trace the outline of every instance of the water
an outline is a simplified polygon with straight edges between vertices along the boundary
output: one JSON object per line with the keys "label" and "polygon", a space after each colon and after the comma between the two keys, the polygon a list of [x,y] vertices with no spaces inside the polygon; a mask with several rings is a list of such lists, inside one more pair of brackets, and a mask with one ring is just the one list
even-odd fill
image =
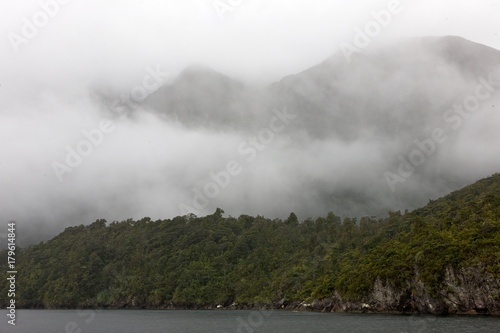
{"label": "water", "polygon": [[272,311],[208,310],[204,311],[164,310],[18,310],[16,318],[16,326],[9,325],[4,311],[0,325],[0,332],[33,333],[161,333],[175,332],[190,333],[198,332],[202,333],[219,332],[243,333],[318,332],[337,332],[348,333],[352,332],[409,333],[440,332],[444,333],[481,332],[495,333],[500,331],[500,318],[496,317],[455,316],[443,317],[366,314],[348,314]]}

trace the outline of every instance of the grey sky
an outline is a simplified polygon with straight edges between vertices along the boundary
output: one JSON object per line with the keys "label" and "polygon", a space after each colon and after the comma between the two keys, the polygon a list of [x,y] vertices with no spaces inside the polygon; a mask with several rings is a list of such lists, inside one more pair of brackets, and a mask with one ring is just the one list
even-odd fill
{"label": "grey sky", "polygon": [[[158,64],[173,74],[191,63],[204,63],[222,72],[247,80],[272,81],[315,64],[337,51],[340,42],[352,42],[355,27],[361,28],[372,19],[370,12],[385,9],[390,1],[288,0],[232,0],[237,4],[233,10],[225,12],[222,21],[214,6],[215,0],[142,0],[86,1],[72,0],[60,7],[59,11],[37,35],[26,44],[20,45],[18,54],[14,53],[7,37],[8,32],[20,33],[24,17],[30,18],[41,8],[37,1],[15,1],[1,0],[0,21],[2,76],[9,78],[16,77],[15,84],[22,77],[22,82],[40,80],[58,83],[69,80],[104,78],[114,83],[113,78],[123,84],[125,78],[141,77],[144,66]],[[498,21],[499,1],[463,1],[401,0],[403,10],[377,38],[378,43],[387,38],[433,35],[456,35],[500,49],[500,34]]]}

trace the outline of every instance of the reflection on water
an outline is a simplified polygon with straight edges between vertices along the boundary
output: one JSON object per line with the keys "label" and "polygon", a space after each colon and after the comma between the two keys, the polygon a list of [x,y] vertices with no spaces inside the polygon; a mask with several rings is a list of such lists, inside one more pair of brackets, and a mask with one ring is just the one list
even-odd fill
{"label": "reflection on water", "polygon": [[33,333],[125,333],[129,332],[152,333],[178,332],[186,333],[201,332],[205,333],[216,332],[252,333],[305,332],[315,333],[320,332],[372,332],[419,333],[438,332],[442,333],[497,332],[500,325],[500,317],[468,316],[450,316],[446,317],[366,314],[350,314],[274,311],[210,310],[192,311],[180,310],[19,310],[17,314],[16,326],[8,325],[5,314],[0,325],[0,332]]}

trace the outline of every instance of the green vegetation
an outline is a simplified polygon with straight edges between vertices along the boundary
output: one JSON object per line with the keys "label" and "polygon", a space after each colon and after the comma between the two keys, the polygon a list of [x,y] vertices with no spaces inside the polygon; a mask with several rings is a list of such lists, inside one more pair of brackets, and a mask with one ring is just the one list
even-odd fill
{"label": "green vegetation", "polygon": [[[342,219],[332,213],[324,217],[299,222],[293,213],[285,220],[272,220],[259,216],[224,217],[220,208],[214,214],[202,217],[191,215],[156,221],[147,218],[108,223],[101,219],[87,226],[70,227],[50,241],[19,250],[17,256],[17,305],[29,307],[126,306],[165,307],[170,305],[187,307],[214,304],[246,303],[251,304],[327,298],[337,292],[345,299],[360,299],[370,293],[377,277],[400,289],[418,273],[432,295],[437,296],[443,285],[444,267],[479,267],[500,279],[500,174],[496,174],[409,213],[391,212],[386,219]],[[7,282],[3,280],[0,303],[7,304]],[[7,271],[6,263],[2,260],[0,270]],[[1,252],[0,257],[7,258],[6,252]]]}

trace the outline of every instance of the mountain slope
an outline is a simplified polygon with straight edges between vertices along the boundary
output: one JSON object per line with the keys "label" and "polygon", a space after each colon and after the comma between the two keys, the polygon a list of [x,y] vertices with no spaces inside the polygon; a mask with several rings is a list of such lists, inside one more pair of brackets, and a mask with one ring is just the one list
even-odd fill
{"label": "mountain slope", "polygon": [[[89,225],[68,228],[52,240],[19,251],[17,269],[23,273],[18,276],[17,306],[56,308],[60,307],[95,306],[165,308],[207,308],[220,304],[240,308],[260,306],[294,309],[312,309],[328,311],[384,311],[446,313],[479,313],[500,314],[500,174],[496,174],[410,213],[392,213],[385,219],[362,218],[359,222],[349,218],[342,220],[331,212],[325,218],[307,219],[300,224],[294,212],[285,220],[272,220],[259,216],[222,217],[223,211],[218,209],[214,214],[203,217],[190,215],[169,220],[152,221],[148,217],[138,221],[130,220],[108,224],[102,219]],[[4,280],[0,302],[5,307],[8,285]],[[0,264],[0,269],[7,270],[5,262]]]}
{"label": "mountain slope", "polygon": [[[482,313],[499,313],[500,306],[500,174],[496,174],[437,200],[429,202],[426,206],[404,215],[388,225],[387,231],[394,233],[390,238],[372,249],[352,268],[365,279],[349,286],[349,293],[361,297],[360,290],[367,290],[373,286],[371,281],[377,280],[372,297],[380,304],[395,309],[415,308],[425,312],[459,312],[476,311]],[[383,298],[380,293],[392,296]]]}
{"label": "mountain slope", "polygon": [[185,68],[171,85],[164,86],[149,96],[146,102],[149,106],[179,121],[186,126],[203,126],[220,129],[230,129],[235,123],[247,121],[251,113],[247,100],[248,88],[241,83],[206,67],[197,65]]}
{"label": "mountain slope", "polygon": [[[426,129],[428,125],[442,120],[442,115],[449,107],[474,91],[478,78],[500,73],[500,51],[457,37],[450,37],[412,39],[381,48],[370,49],[366,52],[355,57],[351,63],[347,63],[343,57],[336,55],[313,67],[295,75],[288,76],[272,86],[273,92],[283,104],[290,105],[291,110],[299,113],[307,113],[306,122],[301,124],[311,136],[322,138],[332,136],[342,140],[353,141],[368,132],[371,138],[382,137],[404,141],[412,140]],[[304,104],[309,107],[304,110]]]}

